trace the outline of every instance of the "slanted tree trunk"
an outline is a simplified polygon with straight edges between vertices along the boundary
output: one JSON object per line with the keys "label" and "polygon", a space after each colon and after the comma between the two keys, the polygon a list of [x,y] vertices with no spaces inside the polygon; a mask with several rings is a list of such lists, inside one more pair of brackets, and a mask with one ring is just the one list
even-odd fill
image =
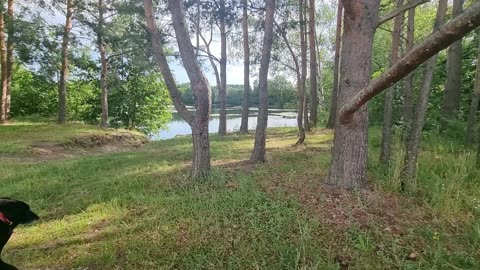
{"label": "slanted tree trunk", "polygon": [[208,81],[195,57],[185,18],[185,14],[182,1],[173,0],[169,0],[169,9],[172,15],[172,20],[177,42],[182,60],[191,84],[194,95],[196,107],[196,112],[192,126],[193,149],[194,155],[192,177],[196,179],[209,177],[210,173],[210,156],[209,133],[209,122],[211,103],[211,90]]}
{"label": "slanted tree trunk", "polygon": [[182,100],[180,92],[178,89],[167,61],[164,51],[160,42],[160,33],[156,25],[153,9],[152,0],[143,0],[144,5],[144,9],[150,40],[152,44],[153,53],[163,77],[173,103],[177,111],[180,115],[190,126],[192,130],[193,154],[192,176],[194,179],[207,177],[210,173],[210,154],[208,121],[210,116],[211,94],[210,86],[197,61],[196,60],[194,50],[186,28],[185,14],[183,8],[183,4],[181,1],[169,0],[169,9],[172,15],[173,24],[181,56],[194,93],[196,109],[195,115],[189,112]]}
{"label": "slanted tree trunk", "polygon": [[[473,145],[476,131],[475,128],[477,120],[478,109],[480,96],[480,43],[478,48],[476,68],[476,72],[474,89],[472,97],[468,119],[466,134],[466,143],[469,145]],[[477,32],[478,39],[480,42],[480,32]],[[480,140],[479,143],[480,145]]]}
{"label": "slanted tree trunk", "polygon": [[297,106],[298,110],[297,117],[298,135],[298,139],[295,145],[300,145],[304,143],[305,139],[305,130],[303,125],[304,101],[305,101],[303,88],[302,87],[302,81],[299,61],[297,56],[292,47],[287,37],[286,33],[279,25],[275,23],[279,32],[287,47],[290,53],[294,63],[296,77],[297,101]]}
{"label": "slanted tree trunk", "polygon": [[323,67],[323,62],[319,44],[318,39],[318,37],[316,42],[317,60],[317,85],[319,86],[318,93],[319,94],[318,96],[319,106],[322,107],[324,102],[324,92],[323,85],[322,81],[323,81],[322,73]]}
{"label": "slanted tree trunk", "polygon": [[244,134],[248,133],[248,123],[249,111],[250,89],[250,79],[249,81],[250,73],[250,54],[248,24],[248,0],[242,0],[243,11],[242,26],[243,43],[244,59],[244,85],[242,105],[242,117],[240,129],[240,133]]}
{"label": "slanted tree trunk", "polygon": [[273,40],[273,28],[275,5],[275,0],[266,0],[265,7],[266,12],[265,21],[264,36],[261,61],[259,75],[259,110],[256,130],[254,147],[250,159],[253,162],[265,162],[266,158],[266,131],[268,119],[268,72],[270,63],[271,51]]}
{"label": "slanted tree trunk", "polygon": [[6,109],[6,117],[8,121],[10,119],[11,103],[11,93],[13,74],[13,67],[14,59],[13,55],[14,45],[14,0],[8,0],[7,15],[6,25],[7,29],[8,36],[7,43],[7,86]]}
{"label": "slanted tree trunk", "polygon": [[[414,82],[414,74],[412,71],[405,79],[405,89],[403,95],[404,100],[403,109],[403,121],[407,131],[410,127],[414,112],[413,104]],[[415,8],[408,10],[407,34],[406,49],[407,54],[413,49],[414,41],[415,14]]]}
{"label": "slanted tree trunk", "polygon": [[[380,159],[380,163],[384,166],[388,166],[390,162],[391,156],[391,151],[393,136],[393,107],[395,91],[395,86],[393,85],[386,90],[385,98],[384,111],[384,124],[383,126],[382,137]],[[394,22],[394,27],[392,35],[392,44],[390,62],[390,66],[392,66],[398,61],[401,35],[401,31],[404,19],[404,15],[405,14],[401,13],[395,17]],[[396,4],[397,8],[401,8],[403,4],[403,0],[396,0]]]}
{"label": "slanted tree trunk", "polygon": [[[408,54],[403,57],[394,65],[352,97],[345,101],[339,112],[338,122],[344,126],[351,126],[358,123],[359,115],[363,115],[366,103],[372,98],[384,90],[388,87],[402,79],[420,65],[443,49],[466,35],[480,25],[480,2],[475,2],[460,15],[448,22],[438,30],[412,49]],[[334,151],[333,160],[340,159],[350,154],[351,150],[341,152]],[[446,0],[441,0],[439,6],[439,13],[446,9]],[[349,79],[344,79],[345,83],[353,84]],[[352,130],[347,135],[353,136]],[[335,138],[340,134],[336,132]],[[337,143],[335,139],[334,148]],[[333,168],[335,163],[331,163]],[[344,65],[342,60],[342,66]]]}
{"label": "slanted tree trunk", "polygon": [[65,124],[67,120],[67,91],[68,67],[68,54],[69,34],[72,28],[73,6],[73,0],[68,0],[67,3],[66,18],[66,22],[64,28],[62,46],[61,53],[62,65],[61,63],[60,77],[58,89],[59,98],[58,111],[58,118],[57,120],[58,124]]}
{"label": "slanted tree trunk", "polygon": [[[367,86],[370,80],[371,62],[373,39],[376,27],[380,0],[366,0],[352,1],[344,0],[342,2],[345,10],[344,19],[344,27],[341,68],[341,80],[340,91],[338,97],[338,105],[342,106],[361,89]],[[360,107],[358,112],[354,115],[352,121],[348,123],[342,123],[337,121],[335,125],[335,134],[334,139],[332,161],[328,178],[327,183],[343,188],[351,189],[365,187],[367,179],[368,133],[368,118],[367,105]]]}
{"label": "slanted tree trunk", "polygon": [[460,15],[448,22],[437,31],[429,36],[422,42],[413,48],[408,54],[403,57],[393,66],[352,97],[343,105],[339,111],[339,122],[346,124],[350,123],[356,111],[357,111],[372,98],[390,86],[403,78],[415,69],[440,51],[444,49],[454,42],[463,37],[480,25],[480,2],[475,2]]}
{"label": "slanted tree trunk", "polygon": [[[457,117],[460,105],[461,91],[461,79],[462,57],[462,41],[461,39],[451,44],[447,51],[447,66],[446,70],[447,72],[445,84],[445,89],[443,97],[441,116],[441,130],[445,130],[448,121]],[[453,10],[452,17],[454,18],[462,13],[463,0],[453,0]]]}
{"label": "slanted tree trunk", "polygon": [[0,51],[0,59],[1,81],[1,86],[2,90],[1,93],[0,116],[0,123],[5,123],[7,120],[7,78],[8,80],[7,73],[7,54],[5,30],[4,17],[4,0],[0,0]]}
{"label": "slanted tree trunk", "polygon": [[199,54],[200,42],[200,35],[201,29],[200,25],[201,19],[201,1],[199,0],[197,1],[196,2],[196,15],[195,26],[196,34],[195,32],[196,40],[196,48],[195,55],[198,59]]}
{"label": "slanted tree trunk", "polygon": [[[428,104],[428,99],[431,88],[432,81],[438,55],[438,53],[426,62],[424,76],[420,90],[420,95],[417,103],[415,116],[413,120],[411,128],[409,132],[405,146],[405,156],[404,165],[401,172],[401,189],[405,190],[407,184],[411,184],[412,180],[416,178],[416,168],[420,142]],[[433,32],[437,31],[442,24],[444,24],[446,11],[448,6],[447,0],[440,0],[437,13],[436,20]]]}
{"label": "slanted tree trunk", "polygon": [[226,23],[226,19],[225,0],[220,0],[220,27],[221,45],[221,49],[220,70],[221,84],[218,88],[219,96],[219,103],[220,107],[219,118],[219,126],[218,135],[222,136],[226,135],[227,112],[226,112],[227,78],[226,70],[227,62],[227,40]]}
{"label": "slanted tree trunk", "polygon": [[317,86],[318,88],[317,81],[317,58],[316,45],[315,12],[315,0],[309,0],[309,34],[308,32],[309,37],[310,57],[310,99],[311,103],[310,108],[310,120],[311,126],[315,127],[317,123],[318,119],[318,97]]}
{"label": "slanted tree trunk", "polygon": [[211,44],[213,40],[213,30],[211,29],[210,37],[208,41],[207,40],[200,32],[199,35],[202,40],[203,40],[207,53],[209,56],[208,58],[213,70],[216,81],[217,88],[220,93],[220,88],[222,87],[222,83],[221,76],[216,63],[214,61],[221,62],[217,60],[219,59],[215,57],[214,57],[212,53],[211,52]]}
{"label": "slanted tree trunk", "polygon": [[299,0],[299,8],[300,10],[299,14],[300,20],[300,35],[301,57],[301,81],[303,96],[303,122],[305,130],[308,131],[310,130],[309,126],[308,113],[308,107],[306,89],[307,65],[307,44],[306,39],[307,35],[306,31],[306,27],[305,0]]}
{"label": "slanted tree trunk", "polygon": [[99,13],[97,31],[97,44],[99,49],[101,62],[100,89],[101,87],[101,118],[100,127],[104,128],[108,127],[108,97],[107,80],[108,64],[106,55],[106,51],[104,39],[104,18],[105,8],[103,0],[99,0],[98,5]]}
{"label": "slanted tree trunk", "polygon": [[339,2],[338,0],[337,19],[336,32],[335,49],[334,64],[333,85],[330,110],[329,117],[327,125],[327,128],[334,128],[336,120],[337,110],[337,104],[339,89],[340,69],[339,71],[340,63],[340,57],[342,38],[342,30],[343,12],[343,8],[341,0]]}

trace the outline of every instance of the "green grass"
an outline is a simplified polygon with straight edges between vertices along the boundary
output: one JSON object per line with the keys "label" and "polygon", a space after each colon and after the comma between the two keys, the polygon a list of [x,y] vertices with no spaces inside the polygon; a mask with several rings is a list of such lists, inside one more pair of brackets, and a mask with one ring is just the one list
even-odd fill
{"label": "green grass", "polygon": [[[473,168],[473,155],[458,144],[447,145],[440,138],[428,137],[422,153],[417,189],[406,195],[397,194],[395,168],[388,172],[376,167],[378,130],[373,130],[371,138],[371,177],[374,197],[388,195],[371,201],[361,194],[342,195],[343,202],[329,201],[331,197],[319,188],[330,161],[331,131],[319,130],[307,137],[307,147],[292,148],[297,136],[294,128],[269,129],[268,148],[268,163],[260,165],[245,164],[253,145],[253,136],[232,134],[224,138],[212,136],[213,175],[207,182],[194,182],[188,179],[191,151],[190,138],[180,138],[150,143],[141,148],[128,151],[76,156],[66,159],[38,160],[33,159],[15,160],[0,157],[0,194],[26,200],[42,218],[38,224],[17,228],[2,257],[22,269],[141,269],[341,269],[342,264],[350,269],[480,269],[480,206],[479,171]],[[72,124],[63,127],[52,124],[28,125],[24,123],[0,128],[0,150],[5,155],[27,152],[31,144],[37,141],[65,142],[81,134],[96,134],[105,132],[91,126]],[[386,221],[371,208],[393,197],[401,203],[397,226],[403,226],[401,235],[385,229]],[[338,207],[337,211],[345,212],[345,225],[334,225],[326,217],[342,213],[324,211],[329,207]],[[422,216],[421,223],[410,222],[410,217]],[[365,212],[368,219],[354,215],[356,210]],[[419,255],[414,261],[406,258],[413,252]]]}

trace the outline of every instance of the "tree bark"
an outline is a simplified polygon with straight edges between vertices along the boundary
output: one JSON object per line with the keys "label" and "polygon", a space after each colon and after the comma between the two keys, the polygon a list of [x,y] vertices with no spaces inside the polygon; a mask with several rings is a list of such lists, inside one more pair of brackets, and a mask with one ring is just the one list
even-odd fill
{"label": "tree bark", "polygon": [[307,92],[306,88],[307,66],[307,46],[306,19],[306,12],[305,8],[306,0],[299,0],[299,5],[300,13],[299,11],[300,21],[300,34],[301,56],[301,78],[302,92],[304,93],[303,98],[303,122],[305,130],[308,131],[310,130],[308,113]]}
{"label": "tree bark", "polygon": [[300,145],[304,143],[305,137],[305,130],[303,124],[304,100],[304,94],[301,83],[301,77],[300,66],[298,58],[291,45],[288,39],[285,31],[275,22],[277,28],[280,35],[284,41],[292,57],[294,64],[296,77],[297,101],[297,106],[298,110],[297,117],[298,139],[295,145]]}
{"label": "tree bark", "polygon": [[[393,85],[386,90],[385,98],[384,111],[384,124],[383,126],[382,137],[380,159],[380,164],[384,166],[388,166],[390,162],[391,156],[391,151],[393,136],[393,107],[395,91],[395,86]],[[394,27],[392,35],[392,44],[390,62],[390,66],[392,66],[398,61],[399,55],[400,43],[401,35],[401,31],[404,20],[404,14],[400,13],[395,17],[394,22]],[[399,9],[403,4],[403,0],[396,0],[396,5]]]}
{"label": "tree bark", "polygon": [[6,109],[6,117],[8,121],[10,119],[11,103],[11,93],[13,74],[13,67],[14,59],[13,55],[14,47],[14,0],[8,0],[7,15],[6,25],[7,29],[8,36],[7,43],[7,86]]}
{"label": "tree bark", "polygon": [[242,28],[243,41],[244,61],[244,85],[242,105],[242,117],[240,129],[240,133],[244,134],[248,133],[249,102],[250,98],[250,55],[248,21],[248,4],[247,0],[242,0],[243,9]]}
{"label": "tree bark", "polygon": [[98,5],[99,13],[97,35],[97,43],[99,50],[101,62],[100,86],[101,90],[101,116],[100,127],[104,128],[108,127],[108,97],[107,80],[108,64],[106,55],[106,51],[104,39],[104,15],[105,9],[103,0],[99,0]]}
{"label": "tree bark", "polygon": [[[466,133],[466,141],[467,145],[473,145],[476,131],[475,128],[477,120],[478,108],[480,96],[480,43],[479,43],[477,56],[476,71],[474,90],[472,95],[472,99],[468,119]],[[480,32],[477,32],[477,37],[480,42]],[[479,143],[480,145],[480,140]]]}
{"label": "tree bark", "polygon": [[[344,21],[344,27],[341,68],[341,84],[338,99],[338,105],[342,106],[352,96],[361,89],[367,86],[370,79],[372,47],[373,47],[373,39],[376,27],[380,0],[365,0],[353,1],[343,0],[343,4],[345,8]],[[349,123],[342,123],[337,121],[335,125],[335,133],[333,147],[332,161],[328,178],[327,183],[346,189],[362,188],[366,186],[367,176],[368,138],[368,117],[367,106],[362,106]]]}
{"label": "tree bark", "polygon": [[334,128],[336,120],[337,110],[337,103],[339,90],[340,70],[339,71],[340,63],[340,57],[342,38],[342,29],[343,13],[343,9],[342,2],[338,0],[337,19],[336,31],[335,50],[334,63],[333,86],[331,100],[331,104],[328,122],[327,124],[327,128]]}
{"label": "tree bark", "polygon": [[[447,72],[445,84],[445,89],[443,97],[443,101],[441,123],[440,129],[444,131],[447,126],[448,121],[456,118],[458,114],[459,106],[460,108],[461,88],[462,54],[462,39],[460,39],[449,46],[447,53],[447,66],[446,70]],[[453,0],[453,8],[452,19],[462,13],[463,0]]]}
{"label": "tree bark", "polygon": [[227,112],[226,112],[227,78],[226,70],[227,62],[227,42],[226,23],[226,19],[225,0],[220,0],[220,24],[221,46],[220,71],[221,84],[218,88],[219,94],[220,111],[219,116],[219,126],[218,135],[222,136],[226,135]]}
{"label": "tree bark", "polygon": [[58,124],[65,124],[67,120],[67,89],[68,71],[69,73],[68,64],[68,54],[69,34],[72,28],[73,8],[73,0],[68,0],[67,3],[66,18],[66,22],[64,28],[62,45],[61,56],[62,62],[61,64],[60,77],[58,89],[59,98],[58,111],[58,118],[57,120]]}
{"label": "tree bark", "polygon": [[0,123],[5,123],[7,120],[7,78],[8,80],[7,73],[7,54],[5,30],[4,15],[4,0],[0,0],[0,51],[1,49],[0,55],[0,59],[1,81],[1,86],[2,90],[0,112]]}
{"label": "tree bark", "polygon": [[180,115],[190,126],[192,130],[193,152],[192,178],[196,179],[208,177],[210,173],[210,151],[208,125],[210,113],[211,99],[211,90],[207,80],[200,67],[195,57],[195,53],[186,26],[185,15],[182,1],[169,0],[169,9],[172,16],[172,20],[180,53],[191,84],[195,99],[196,111],[195,115],[189,112],[182,100],[180,92],[177,87],[160,42],[160,33],[156,25],[155,18],[153,14],[153,7],[152,0],[143,0],[147,27],[154,55],[174,105]]}
{"label": "tree bark", "polygon": [[[405,79],[405,89],[403,95],[404,100],[403,109],[403,121],[407,131],[408,131],[411,125],[412,120],[414,112],[413,102],[414,84],[414,74],[412,71]],[[410,52],[413,48],[414,42],[415,12],[415,8],[408,10],[407,34],[406,53]]]}
{"label": "tree bark", "polygon": [[339,121],[345,124],[350,122],[355,112],[361,108],[365,103],[376,95],[403,78],[420,65],[433,56],[467,34],[480,25],[480,2],[475,2],[461,14],[444,25],[437,31],[433,33],[422,42],[413,48],[408,54],[403,57],[392,67],[387,70],[379,77],[373,81],[342,106],[339,112]]}
{"label": "tree bark", "polygon": [[195,99],[196,109],[194,120],[191,126],[192,130],[193,148],[194,155],[192,176],[194,179],[205,178],[210,175],[210,156],[209,133],[209,122],[211,103],[211,90],[205,75],[195,57],[194,51],[189,34],[185,17],[185,13],[183,9],[183,1],[169,0],[169,9],[172,15],[172,20],[178,46],[182,60],[191,84]]}
{"label": "tree bark", "polygon": [[268,73],[270,61],[272,44],[273,42],[273,26],[275,6],[275,0],[266,0],[265,7],[266,12],[265,23],[264,36],[261,61],[259,75],[259,111],[256,130],[254,147],[250,159],[253,162],[265,162],[266,158],[266,131],[268,119]]}
{"label": "tree bark", "polygon": [[[428,103],[428,99],[431,88],[432,80],[438,54],[436,54],[428,60],[425,66],[425,71],[423,81],[421,86],[419,99],[417,103],[415,115],[411,128],[409,132],[405,146],[405,156],[404,165],[401,172],[401,189],[405,190],[407,185],[411,183],[413,179],[415,179],[418,154],[422,131],[424,124]],[[433,32],[437,31],[444,22],[446,11],[448,7],[448,0],[440,0],[437,12],[435,25]]]}
{"label": "tree bark", "polygon": [[174,78],[172,73],[170,69],[166,58],[165,53],[160,42],[161,38],[160,33],[156,25],[155,18],[153,12],[153,7],[152,0],[143,0],[144,5],[144,9],[148,32],[150,41],[152,45],[152,50],[156,61],[166,85],[173,104],[176,110],[183,119],[192,127],[194,123],[194,115],[190,112],[182,101],[181,94],[177,86]]}
{"label": "tree bark", "polygon": [[209,41],[207,41],[205,37],[200,33],[199,35],[203,41],[204,42],[207,53],[209,56],[208,58],[213,70],[216,81],[217,88],[220,93],[220,88],[223,86],[222,81],[220,73],[216,64],[214,60],[218,58],[214,58],[210,48],[211,45],[213,32],[211,32],[211,35]]}
{"label": "tree bark", "polygon": [[318,88],[317,81],[317,59],[316,44],[315,11],[315,0],[309,0],[309,36],[310,58],[310,98],[311,103],[310,108],[310,123],[313,128],[317,125],[318,118],[317,113],[318,115],[318,97],[317,86]]}

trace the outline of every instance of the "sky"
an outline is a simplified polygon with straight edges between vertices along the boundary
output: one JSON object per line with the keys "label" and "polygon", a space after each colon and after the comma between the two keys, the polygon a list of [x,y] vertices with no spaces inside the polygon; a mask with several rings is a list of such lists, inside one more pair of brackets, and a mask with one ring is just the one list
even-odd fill
{"label": "sky", "polygon": [[[237,61],[229,61],[227,64],[227,80],[228,84],[243,84],[243,62]],[[175,78],[179,84],[184,83],[188,83],[189,81],[187,74],[183,66],[180,61],[176,60],[170,62],[169,65]],[[62,25],[65,23],[65,16],[58,11],[54,11],[54,13],[47,12],[43,12],[42,16],[44,16],[45,20],[51,24],[55,24]],[[206,61],[203,69],[211,86],[216,85],[216,81],[215,76],[209,62]],[[212,54],[220,58],[220,42],[217,40],[213,40],[211,46],[211,50]],[[84,29],[80,29],[79,24],[74,21],[73,26],[72,33],[85,31]],[[96,47],[92,46],[92,55],[98,55]],[[192,43],[195,44],[195,41],[192,40]],[[250,72],[253,73],[253,70]],[[253,81],[253,78],[250,79]]]}

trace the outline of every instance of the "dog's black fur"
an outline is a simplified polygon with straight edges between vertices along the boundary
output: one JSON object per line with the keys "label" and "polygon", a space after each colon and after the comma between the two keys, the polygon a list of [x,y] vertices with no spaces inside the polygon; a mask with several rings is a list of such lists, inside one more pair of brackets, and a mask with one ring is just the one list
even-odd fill
{"label": "dog's black fur", "polygon": [[[12,223],[1,221],[0,219],[0,256],[4,246],[6,245],[12,234],[15,227],[21,224],[27,224],[32,223],[39,219],[39,216],[30,210],[30,207],[24,202],[17,200],[5,197],[0,197],[0,212]],[[6,263],[0,258],[0,270],[19,270],[12,265]]]}

